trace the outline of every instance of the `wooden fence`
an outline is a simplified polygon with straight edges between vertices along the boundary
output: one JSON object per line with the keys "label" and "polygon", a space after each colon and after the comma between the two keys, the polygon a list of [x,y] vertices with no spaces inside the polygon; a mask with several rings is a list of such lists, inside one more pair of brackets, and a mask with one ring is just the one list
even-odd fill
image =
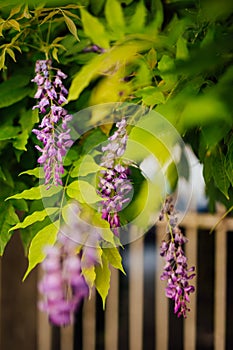
{"label": "wooden fence", "polygon": [[[15,342],[18,349],[31,350],[138,350],[162,350],[173,349],[182,350],[207,349],[224,350],[233,348],[233,334],[231,329],[233,321],[233,218],[226,218],[219,224],[214,232],[210,235],[210,230],[218,220],[218,216],[209,214],[189,213],[184,218],[181,224],[184,231],[189,240],[186,249],[189,265],[197,265],[197,276],[193,281],[197,291],[191,296],[190,311],[186,320],[178,319],[173,315],[172,304],[165,296],[164,291],[165,284],[159,279],[164,263],[159,254],[160,241],[164,238],[165,226],[161,222],[153,228],[143,237],[126,246],[122,252],[124,264],[127,276],[113,269],[112,273],[110,293],[108,297],[105,311],[102,310],[99,296],[93,293],[91,300],[85,301],[77,317],[74,325],[66,328],[59,329],[48,324],[46,315],[35,310],[36,294],[36,277],[32,277],[28,287],[32,292],[30,301],[21,300],[21,308],[31,307],[31,311],[25,310],[27,317],[31,319],[31,327],[28,327],[28,322],[19,319],[18,315],[11,311],[12,320],[7,319],[6,324],[14,326],[17,322],[26,323],[28,330],[28,336],[24,340],[24,347],[17,346],[17,338]],[[2,343],[1,350],[9,350],[13,348],[8,344],[13,344],[13,338],[10,343],[6,338],[14,334],[4,326],[4,319],[7,313],[4,309],[3,294],[0,302],[3,310],[1,314]],[[2,271],[1,288],[5,290],[3,282],[4,273]],[[13,266],[7,266],[9,274]],[[6,267],[2,261],[2,270]],[[26,348],[29,340],[31,345]],[[7,306],[11,310],[11,304]]]}

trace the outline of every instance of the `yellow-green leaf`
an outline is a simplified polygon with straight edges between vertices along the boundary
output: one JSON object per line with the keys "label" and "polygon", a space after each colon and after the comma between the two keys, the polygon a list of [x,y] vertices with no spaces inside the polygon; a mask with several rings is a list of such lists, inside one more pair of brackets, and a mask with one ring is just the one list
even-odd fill
{"label": "yellow-green leaf", "polygon": [[89,37],[90,37],[93,42],[103,48],[109,48],[109,38],[108,34],[105,30],[104,25],[100,22],[98,18],[93,16],[87,11],[83,8],[80,9],[81,15],[81,17],[84,29],[85,34]]}
{"label": "yellow-green leaf", "polygon": [[13,19],[11,19],[7,21],[7,24],[11,26],[13,28],[18,31],[20,31],[20,27],[19,23],[15,20]]}
{"label": "yellow-green leaf", "polygon": [[107,0],[105,8],[105,15],[109,26],[117,37],[118,38],[122,37],[124,33],[125,28],[125,24],[123,12],[120,1],[115,0]]}
{"label": "yellow-green leaf", "polygon": [[97,195],[96,190],[92,185],[85,181],[79,180],[80,181],[75,181],[68,185],[67,189],[67,193],[70,198],[73,198],[77,200],[82,203],[95,203],[103,199],[101,197]]}
{"label": "yellow-green leaf", "polygon": [[118,269],[124,273],[125,275],[124,267],[123,269],[122,262],[122,258],[117,247],[106,247],[108,248],[103,248],[103,253],[104,255],[112,266]]}
{"label": "yellow-green leaf", "polygon": [[63,187],[61,186],[53,186],[51,187],[47,190],[45,185],[39,185],[41,186],[30,188],[32,189],[25,190],[22,192],[9,197],[5,200],[14,199],[21,199],[36,200],[40,199],[44,197],[49,197],[62,191]]}
{"label": "yellow-green leaf", "polygon": [[102,258],[102,266],[96,266],[95,271],[96,275],[95,284],[96,288],[102,299],[103,305],[103,309],[105,309],[105,305],[106,299],[107,296],[109,291],[110,285],[111,272],[109,268],[109,263],[107,258],[103,255]]}
{"label": "yellow-green leaf", "polygon": [[47,208],[41,211],[36,211],[32,214],[27,216],[26,217],[22,222],[18,223],[9,230],[9,232],[14,230],[27,227],[39,221],[43,221],[45,218],[46,217],[51,215],[54,214],[59,211],[59,208]]}
{"label": "yellow-green leaf", "polygon": [[63,13],[64,19],[67,26],[67,27],[72,35],[79,41],[79,39],[77,33],[77,29],[75,24],[72,19]]}
{"label": "yellow-green leaf", "polygon": [[55,221],[57,222],[52,223],[49,225],[40,230],[32,240],[29,248],[28,261],[28,267],[26,272],[23,278],[24,281],[28,275],[35,266],[43,261],[45,257],[44,248],[48,245],[52,245],[55,243],[59,227],[59,221]]}

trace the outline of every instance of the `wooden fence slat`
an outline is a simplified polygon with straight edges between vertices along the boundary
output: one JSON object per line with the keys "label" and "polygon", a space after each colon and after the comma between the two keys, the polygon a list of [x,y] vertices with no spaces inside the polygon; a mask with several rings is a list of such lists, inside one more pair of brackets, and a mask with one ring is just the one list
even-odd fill
{"label": "wooden fence slat", "polygon": [[74,330],[73,325],[69,325],[71,326],[63,327],[61,329],[61,350],[73,350],[73,344],[74,334]]}
{"label": "wooden fence slat", "polygon": [[169,308],[168,299],[165,295],[165,284],[160,279],[161,273],[162,275],[164,262],[160,255],[159,250],[160,245],[162,240],[166,238],[166,224],[162,223],[158,223],[156,229],[156,244],[157,248],[156,257],[156,265],[155,288],[155,320],[156,320],[155,324],[156,330],[155,329],[156,340],[155,338],[156,349],[161,350],[168,350],[168,331],[169,321],[168,317],[169,313]]}
{"label": "wooden fence slat", "polygon": [[[130,332],[129,338],[130,350],[143,350],[143,249],[144,239],[140,238],[130,244],[130,263],[129,286],[129,334]],[[131,231],[132,237],[134,237],[132,229]]]}
{"label": "wooden fence slat", "polygon": [[111,267],[111,281],[109,293],[106,303],[105,320],[105,350],[118,350],[118,310],[119,303],[118,299],[119,293],[118,295],[119,289],[119,272],[115,268]]}
{"label": "wooden fence slat", "polygon": [[226,274],[227,250],[227,244],[226,240],[227,238],[227,234],[225,226],[223,222],[219,224],[219,225],[215,232],[215,245],[216,249],[215,263],[215,288],[214,319],[214,341],[216,350],[224,350],[225,348],[226,319],[226,296],[227,278]]}
{"label": "wooden fence slat", "polygon": [[83,350],[95,350],[96,330],[96,319],[95,315],[96,313],[95,309],[96,301],[96,293],[94,289],[93,288],[91,296],[91,299],[87,300],[84,301],[83,312]]}
{"label": "wooden fence slat", "polygon": [[[190,295],[190,311],[187,318],[184,322],[184,350],[195,350],[196,348],[196,308],[197,304],[196,299],[196,292]],[[185,249],[188,260],[188,265],[197,267],[197,236],[198,232],[197,231],[197,227],[193,226],[186,228],[186,236],[190,242],[186,245]],[[196,276],[190,283],[194,286],[196,291]]]}
{"label": "wooden fence slat", "polygon": [[[47,314],[38,310],[37,315],[37,331],[38,329],[37,338],[37,344],[38,350],[49,350],[51,349],[52,337],[52,329],[50,324],[49,323]],[[43,274],[42,268],[38,268],[38,280],[40,280]]]}

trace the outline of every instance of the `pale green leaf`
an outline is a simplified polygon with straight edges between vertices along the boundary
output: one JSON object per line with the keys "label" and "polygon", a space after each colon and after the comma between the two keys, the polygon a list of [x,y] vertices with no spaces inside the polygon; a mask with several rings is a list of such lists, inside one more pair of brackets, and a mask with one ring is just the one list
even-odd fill
{"label": "pale green leaf", "polygon": [[111,229],[109,224],[106,220],[102,219],[101,214],[98,212],[96,212],[92,217],[92,225],[96,226],[98,229],[98,231],[101,236],[104,240],[103,246],[105,247],[106,242],[110,243],[111,245],[115,246],[115,237]]}
{"label": "pale green leaf", "polygon": [[47,190],[45,185],[39,185],[41,186],[30,188],[32,189],[25,190],[22,192],[14,195],[7,198],[7,200],[12,199],[21,199],[36,200],[40,199],[44,197],[50,197],[62,191],[63,187],[61,186],[53,186],[48,189]]}
{"label": "pale green leaf", "polygon": [[84,176],[85,176],[92,173],[96,173],[104,168],[97,164],[93,158],[92,156],[88,155],[85,156],[79,159],[76,166],[73,169],[71,173],[71,177]]}
{"label": "pale green leaf", "polygon": [[117,38],[121,38],[123,36],[125,28],[125,24],[123,12],[120,1],[114,0],[107,0],[105,7],[105,15],[109,26],[112,31],[113,31]]}
{"label": "pale green leaf", "polygon": [[27,227],[39,221],[43,221],[45,218],[46,217],[51,215],[54,214],[59,211],[59,208],[47,208],[41,211],[36,211],[32,214],[27,216],[26,217],[22,222],[18,223],[9,230],[9,232],[13,230],[14,230]]}
{"label": "pale green leaf", "polygon": [[108,34],[105,30],[104,25],[100,22],[98,18],[93,16],[87,11],[83,8],[80,9],[82,22],[85,34],[90,38],[93,42],[94,43],[103,48],[109,48],[109,41]]}
{"label": "pale green leaf", "polygon": [[105,247],[107,248],[103,248],[103,253],[104,255],[112,266],[118,269],[124,273],[125,275],[124,267],[123,269],[122,262],[122,258],[117,247]]}
{"label": "pale green leaf", "polygon": [[109,268],[109,263],[106,257],[103,254],[102,259],[102,266],[97,265],[95,269],[96,275],[95,284],[96,288],[102,299],[103,305],[103,310],[105,307],[106,298],[107,296],[109,291],[110,285],[111,272]]}
{"label": "pale green leaf", "polygon": [[79,39],[77,33],[77,29],[75,24],[71,18],[64,14],[64,11],[63,13],[64,19],[67,26],[67,27],[72,35],[79,41]]}
{"label": "pale green leaf", "polygon": [[55,221],[57,222],[52,223],[40,230],[32,240],[29,248],[28,259],[28,267],[26,272],[23,278],[24,281],[28,275],[35,266],[43,261],[45,257],[44,248],[49,245],[53,245],[56,241],[57,235],[59,228],[59,221]]}
{"label": "pale green leaf", "polygon": [[67,189],[67,193],[70,198],[73,198],[77,200],[82,203],[95,203],[103,199],[97,195],[96,190],[92,185],[85,181],[81,180],[77,181],[75,181],[68,185]]}

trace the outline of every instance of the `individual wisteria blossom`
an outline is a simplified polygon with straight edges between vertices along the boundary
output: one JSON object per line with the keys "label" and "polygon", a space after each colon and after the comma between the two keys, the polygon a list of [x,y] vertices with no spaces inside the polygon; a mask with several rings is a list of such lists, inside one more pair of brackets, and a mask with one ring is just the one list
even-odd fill
{"label": "individual wisteria blossom", "polygon": [[67,102],[68,90],[63,86],[63,81],[67,76],[59,69],[53,68],[51,60],[37,60],[35,68],[36,75],[32,81],[36,83],[38,87],[34,97],[39,101],[32,109],[39,109],[40,113],[44,115],[38,129],[31,130],[36,134],[38,140],[42,142],[42,146],[35,146],[42,153],[37,162],[43,165],[45,174],[45,184],[49,187],[53,184],[57,185],[62,183],[61,176],[64,172],[62,161],[62,158],[73,143],[70,136],[70,129],[68,128],[68,124],[72,117],[63,107],[62,105]]}
{"label": "individual wisteria blossom", "polygon": [[167,285],[165,291],[166,296],[174,301],[174,312],[178,317],[183,316],[185,319],[187,316],[187,311],[190,311],[187,305],[190,301],[189,295],[195,291],[195,287],[188,282],[195,277],[195,273],[193,273],[195,269],[194,266],[188,269],[187,260],[182,246],[187,242],[187,238],[183,235],[177,223],[178,222],[171,196],[166,199],[159,218],[161,220],[166,220],[168,224],[168,233],[170,237],[168,241],[163,240],[160,249],[160,255],[165,258],[166,264],[165,262],[164,270],[160,278],[167,281]]}
{"label": "individual wisteria blossom", "polygon": [[[48,313],[49,321],[56,326],[65,326],[71,324],[74,320],[74,316],[78,309],[83,299],[89,295],[89,288],[82,273],[82,268],[87,268],[100,263],[97,253],[97,243],[99,238],[94,229],[87,231],[90,225],[78,219],[78,214],[79,208],[75,203],[70,206],[69,219],[69,224],[64,225],[59,232],[55,245],[45,247],[46,258],[42,263],[42,268],[44,273],[38,287],[40,292],[43,296],[43,300],[39,301],[39,308]],[[77,255],[77,249],[79,252]]]}
{"label": "individual wisteria blossom", "polygon": [[130,193],[133,188],[129,176],[129,163],[121,159],[125,151],[128,137],[126,129],[127,121],[123,118],[121,121],[116,123],[117,128],[113,135],[108,138],[108,142],[106,146],[102,147],[103,155],[101,159],[100,165],[107,169],[100,171],[101,174],[98,185],[98,192],[104,200],[101,203],[102,218],[108,221],[113,232],[117,236],[119,235],[120,219],[118,212],[122,210],[125,203],[130,202]]}

